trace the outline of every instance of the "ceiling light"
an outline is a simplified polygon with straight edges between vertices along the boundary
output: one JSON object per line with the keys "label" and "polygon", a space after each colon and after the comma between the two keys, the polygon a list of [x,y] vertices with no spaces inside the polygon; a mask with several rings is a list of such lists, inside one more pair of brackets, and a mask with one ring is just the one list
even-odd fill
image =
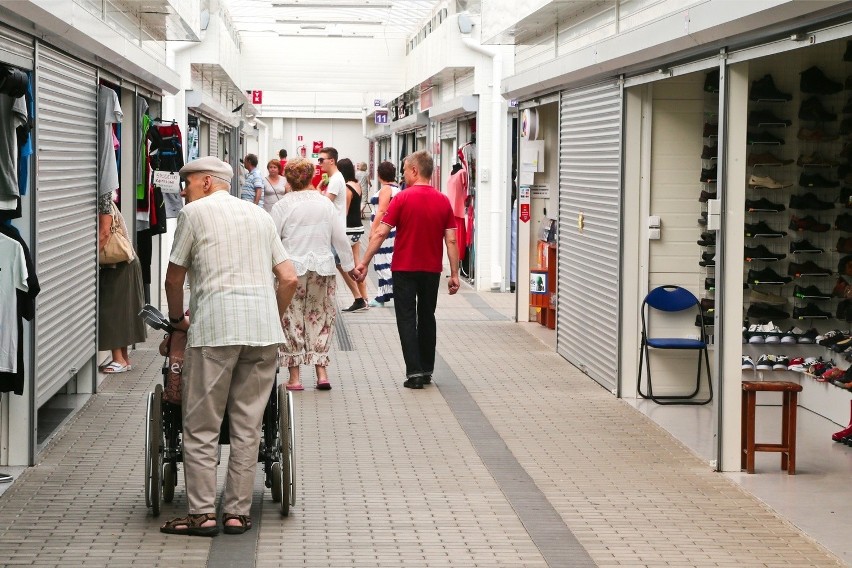
{"label": "ceiling light", "polygon": [[386,22],[375,20],[353,19],[344,20],[342,19],[324,19],[320,20],[310,19],[292,18],[294,19],[277,19],[275,23],[284,24],[345,24],[368,25],[381,25]]}
{"label": "ceiling light", "polygon": [[349,34],[344,34],[339,32],[335,33],[310,33],[290,32],[288,33],[279,33],[279,37],[290,37],[313,38],[336,38],[359,39],[373,39],[375,36],[371,34],[357,34],[353,33]]}
{"label": "ceiling light", "polygon": [[307,30],[322,30],[326,29],[326,25],[313,24],[309,24],[311,25],[302,25],[301,24],[300,29]]}
{"label": "ceiling light", "polygon": [[361,0],[357,3],[349,2],[324,2],[308,1],[292,0],[288,2],[273,2],[272,7],[286,7],[293,8],[297,7],[312,8],[389,8],[393,7],[393,3],[385,0]]}

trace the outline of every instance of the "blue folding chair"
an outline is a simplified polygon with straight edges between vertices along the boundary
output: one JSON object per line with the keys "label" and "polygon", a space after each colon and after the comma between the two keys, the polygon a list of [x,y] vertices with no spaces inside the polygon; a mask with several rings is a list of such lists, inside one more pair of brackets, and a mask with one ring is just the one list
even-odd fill
{"label": "blue folding chair", "polygon": [[[663,285],[651,290],[644,299],[641,309],[642,332],[639,367],[637,382],[637,391],[642,398],[649,399],[659,404],[678,405],[704,405],[710,402],[713,396],[709,357],[707,347],[707,337],[704,326],[703,311],[697,298],[689,291],[681,287],[673,285]],[[691,393],[684,395],[654,396],[653,391],[650,364],[649,348],[668,350],[698,350],[697,372],[695,388]],[[700,324],[700,339],[674,338],[654,338],[648,337],[646,314],[649,308],[664,312],[681,312],[696,307]],[[705,400],[695,399],[700,390],[702,367],[702,358],[707,367],[707,375],[709,395]],[[647,378],[647,393],[642,393],[641,386],[643,359]]]}

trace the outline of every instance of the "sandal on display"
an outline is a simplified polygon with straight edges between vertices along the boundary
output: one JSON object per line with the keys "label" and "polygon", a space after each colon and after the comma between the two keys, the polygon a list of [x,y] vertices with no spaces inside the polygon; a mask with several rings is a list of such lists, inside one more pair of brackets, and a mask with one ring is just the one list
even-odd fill
{"label": "sandal on display", "polygon": [[304,390],[304,386],[300,383],[298,384],[287,384],[286,386],[286,390],[291,391],[302,391]]}
{"label": "sandal on display", "polygon": [[124,373],[131,370],[132,368],[131,364],[123,365],[114,361],[113,361],[107,365],[103,368],[101,372],[108,374]]}
{"label": "sandal on display", "polygon": [[206,513],[202,514],[190,514],[185,517],[177,518],[167,522],[160,528],[160,532],[168,534],[175,534],[193,536],[204,536],[209,537],[216,536],[219,532],[218,524],[206,527],[202,526],[205,522],[212,521],[216,522],[216,517],[215,513]]}
{"label": "sandal on display", "polygon": [[[249,515],[241,515],[229,514],[225,513],[222,518],[223,524],[223,532],[226,534],[242,534],[251,529],[252,527],[251,519]],[[230,520],[238,520],[241,525],[229,525],[225,523]]]}
{"label": "sandal on display", "polygon": [[316,388],[318,390],[331,390],[332,387],[331,383],[327,380],[317,381]]}

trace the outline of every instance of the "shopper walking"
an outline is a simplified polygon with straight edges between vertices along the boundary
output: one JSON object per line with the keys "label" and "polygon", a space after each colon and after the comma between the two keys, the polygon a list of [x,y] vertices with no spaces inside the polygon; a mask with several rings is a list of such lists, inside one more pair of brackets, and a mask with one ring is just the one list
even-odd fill
{"label": "shopper walking", "polygon": [[251,154],[247,154],[243,160],[243,164],[247,172],[241,188],[241,199],[252,202],[256,205],[263,206],[263,179],[261,173],[257,170],[258,160],[257,155]]}
{"label": "shopper walking", "polygon": [[[337,165],[339,153],[334,147],[325,147],[320,150],[318,160],[322,173],[329,178],[323,189],[322,183],[319,187],[335,206],[338,213],[338,220],[342,227],[346,228],[346,192],[346,182]],[[341,269],[339,251],[332,250],[335,257],[337,268],[351,292],[354,299],[353,303],[350,307],[343,310],[347,312],[364,311],[369,308],[365,297],[361,295],[360,290],[347,271]]]}
{"label": "shopper walking", "polygon": [[406,381],[402,384],[407,388],[422,389],[424,384],[430,383],[434,369],[436,338],[435,313],[440,276],[443,268],[442,240],[445,245],[450,265],[449,294],[455,294],[459,288],[458,265],[458,251],[456,243],[456,225],[448,198],[429,184],[433,170],[433,159],[427,151],[418,151],[409,156],[404,163],[403,175],[408,187],[392,200],[377,229],[371,234],[368,248],[363,258],[354,271],[357,281],[365,278],[368,264],[381,247],[393,226],[397,229],[392,265],[396,320],[406,367]]}
{"label": "shopper walking", "polygon": [[[365,231],[361,218],[362,189],[356,178],[356,171],[351,160],[345,158],[338,161],[338,167],[345,180],[347,190],[346,201],[347,205],[346,224],[346,232],[350,245],[355,264],[360,261],[360,243]],[[368,296],[366,281],[355,282],[361,298],[365,300]]]}
{"label": "shopper walking", "polygon": [[[396,229],[392,227],[387,236],[375,255],[373,264],[378,280],[378,290],[377,295],[370,303],[370,307],[383,307],[393,299],[393,280],[391,268]],[[395,182],[396,178],[396,168],[391,162],[385,161],[378,165],[377,173],[380,184],[379,192],[371,198],[370,202],[374,210],[371,220],[370,234],[375,233],[379,227],[391,201],[401,190]]]}
{"label": "shopper walking", "polygon": [[[241,533],[251,528],[250,512],[263,413],[271,393],[277,365],[277,348],[285,340],[280,321],[296,291],[296,273],[277,235],[273,221],[266,212],[229,194],[232,166],[214,157],[203,157],[184,166],[179,173],[186,181],[187,204],[179,214],[165,282],[169,317],[175,329],[188,332],[183,374],[182,410],[183,446],[188,515],[165,523],[160,530],[165,533],[212,537],[219,532],[215,514],[217,453],[220,428],[227,404],[230,430],[230,458],[222,503],[224,532]],[[191,291],[190,308],[192,323],[184,315],[184,282],[188,273]]]}
{"label": "shopper walking", "polygon": [[328,391],[331,387],[326,370],[330,362],[329,353],[336,314],[336,266],[331,250],[332,245],[339,251],[343,269],[353,271],[354,263],[343,226],[339,222],[336,208],[310,184],[315,167],[310,161],[302,158],[296,158],[288,162],[284,174],[292,191],[273,207],[272,216],[277,232],[295,267],[298,281],[297,294],[281,319],[286,339],[280,351],[280,363],[289,369],[288,390],[304,391],[300,375],[300,365],[314,365],[317,379],[316,389]]}
{"label": "shopper walking", "polygon": [[281,174],[282,170],[281,163],[278,159],[273,159],[268,162],[267,167],[268,175],[263,178],[264,191],[263,192],[263,207],[267,212],[271,212],[273,205],[279,201],[283,197],[286,192],[286,180]]}

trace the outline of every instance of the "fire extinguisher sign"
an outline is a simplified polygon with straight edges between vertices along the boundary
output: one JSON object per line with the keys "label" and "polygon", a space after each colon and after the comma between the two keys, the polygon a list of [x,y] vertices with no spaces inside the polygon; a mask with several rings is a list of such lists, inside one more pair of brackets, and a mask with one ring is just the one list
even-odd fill
{"label": "fire extinguisher sign", "polygon": [[312,158],[318,158],[320,150],[324,147],[324,145],[323,141],[313,141],[312,148]]}

